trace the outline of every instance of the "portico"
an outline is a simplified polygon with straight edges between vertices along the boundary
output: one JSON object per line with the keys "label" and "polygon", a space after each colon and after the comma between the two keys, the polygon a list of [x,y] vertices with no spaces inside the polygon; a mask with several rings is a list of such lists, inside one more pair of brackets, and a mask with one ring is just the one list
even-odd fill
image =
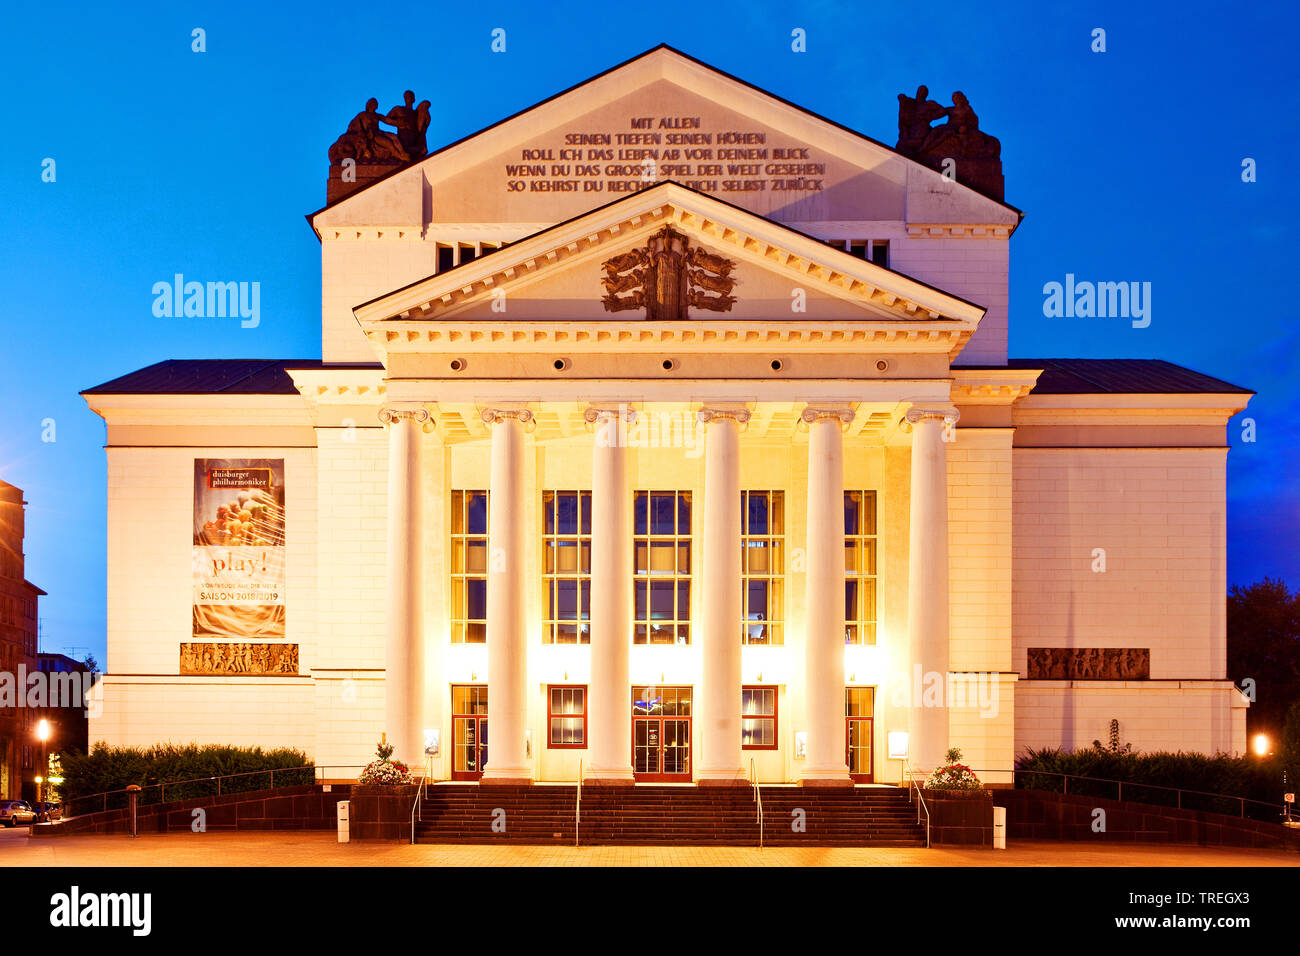
{"label": "portico", "polygon": [[[946,621],[933,612],[916,628],[881,636],[872,644],[845,644],[844,442],[863,442],[864,425],[887,409],[889,418],[866,449],[851,457],[848,485],[863,485],[857,463],[892,447],[909,456],[931,420],[942,423],[944,412],[927,408],[924,417],[908,402],[851,405],[711,401],[705,408],[686,403],[591,404],[556,400],[481,411],[476,429],[443,453],[464,452],[486,467],[488,500],[486,642],[456,647],[464,666],[444,676],[447,682],[486,683],[492,745],[481,780],[572,779],[570,762],[537,759],[545,724],[546,688],[577,681],[586,687],[584,779],[593,784],[633,783],[632,686],[681,685],[693,689],[692,780],[702,785],[748,784],[752,754],[742,748],[742,689],[769,681],[790,703],[776,748],[799,782],[811,785],[849,784],[842,691],[863,656],[899,662],[901,676],[913,659],[946,676],[947,664],[934,632],[946,638]],[[698,587],[685,618],[699,621],[686,638],[663,643],[635,642],[633,513],[638,489],[703,489],[694,499],[688,548],[698,557]],[[531,577],[546,529],[522,492],[565,483],[546,477],[553,472],[590,474],[590,603],[575,644],[541,640],[549,595],[540,595]],[[744,643],[742,492],[754,488],[778,492],[785,510],[784,543],[795,558],[782,570],[787,614],[781,644]],[[413,429],[408,418],[387,413],[391,474],[413,475],[440,437],[439,403],[428,402],[430,427]],[[404,674],[445,627],[441,621],[408,620],[398,612],[390,616],[386,671]],[[399,595],[430,588],[421,566],[398,548],[387,571],[391,590]],[[900,707],[885,730],[907,730],[934,750],[948,746],[947,726],[930,730],[916,708]],[[635,426],[649,415],[663,422],[686,422],[677,447],[642,447]],[[946,486],[945,445],[936,426],[936,440],[927,448],[926,471],[909,479],[922,493]],[[436,701],[413,693],[391,723],[396,726],[436,723]],[[912,547],[906,580],[946,584],[946,571],[917,564],[933,559],[928,547]],[[416,508],[390,512],[390,522],[415,541],[431,535]],[[798,464],[786,459],[781,469],[742,467],[789,447],[805,447]],[[947,530],[923,507],[929,549]],[[454,431],[476,420],[453,406],[445,410]],[[425,475],[426,495],[445,500],[451,490]],[[899,580],[878,598],[883,604],[900,601]],[[806,757],[794,758],[794,734],[806,738]],[[806,479],[793,486],[772,479],[775,471]],[[796,699],[807,702],[797,728],[793,723]],[[941,602],[930,592],[920,603],[928,610]],[[872,667],[884,698],[882,663]],[[881,501],[881,511],[897,510],[903,502]],[[576,454],[584,454],[588,468],[574,467]],[[922,425],[907,429],[909,415]]]}

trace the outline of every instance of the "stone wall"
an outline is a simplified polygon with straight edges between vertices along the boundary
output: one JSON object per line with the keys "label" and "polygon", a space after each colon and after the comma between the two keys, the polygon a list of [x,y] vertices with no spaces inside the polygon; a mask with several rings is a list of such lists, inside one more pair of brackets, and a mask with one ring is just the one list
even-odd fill
{"label": "stone wall", "polygon": [[[1041,791],[1019,790],[993,791],[993,803],[1007,808],[1007,839],[1091,841],[1106,842],[1172,843],[1260,848],[1290,848],[1300,850],[1300,832],[1277,824],[1220,814]],[[1105,829],[1099,832],[1092,829],[1098,808],[1105,811]]]}
{"label": "stone wall", "polygon": [[[206,831],[263,830],[331,830],[337,827],[337,802],[350,799],[350,785],[334,785],[328,793],[319,785],[304,785],[242,793],[211,796],[139,807],[136,832],[151,833],[194,830],[196,808],[203,810],[203,822]],[[31,837],[49,837],[89,833],[102,834],[125,834],[130,832],[130,817],[127,809],[84,814],[61,821],[32,826]]]}

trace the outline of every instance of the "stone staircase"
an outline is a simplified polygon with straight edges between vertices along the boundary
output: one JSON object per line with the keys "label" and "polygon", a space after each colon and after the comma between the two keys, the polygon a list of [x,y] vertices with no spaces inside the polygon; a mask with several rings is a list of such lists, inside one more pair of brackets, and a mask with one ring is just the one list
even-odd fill
{"label": "stone staircase", "polygon": [[[583,787],[579,838],[582,844],[629,845],[754,846],[760,841],[752,787],[639,786],[631,787]],[[773,785],[762,789],[765,846],[838,846],[915,847],[924,846],[924,824],[917,825],[915,807],[908,801],[906,791],[893,788],[809,789]],[[434,785],[426,791],[417,828],[417,843],[574,844],[575,786],[520,786]]]}

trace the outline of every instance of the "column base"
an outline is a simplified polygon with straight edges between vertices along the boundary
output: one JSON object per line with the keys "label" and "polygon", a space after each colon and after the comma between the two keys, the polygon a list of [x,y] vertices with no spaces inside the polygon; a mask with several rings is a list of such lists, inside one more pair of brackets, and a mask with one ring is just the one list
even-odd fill
{"label": "column base", "polygon": [[702,777],[696,780],[697,787],[750,787],[751,783],[747,778],[741,777]]}
{"label": "column base", "polygon": [[497,785],[526,786],[534,784],[534,780],[527,769],[502,769],[495,772],[490,769],[485,770],[479,784],[488,786]]}
{"label": "column base", "polygon": [[633,772],[629,766],[625,769],[605,769],[599,770],[591,769],[587,770],[582,781],[583,786],[609,787],[632,786],[636,782]]}
{"label": "column base", "polygon": [[819,772],[806,773],[800,776],[798,783],[800,786],[812,788],[851,787],[855,784],[846,772],[823,771]]}

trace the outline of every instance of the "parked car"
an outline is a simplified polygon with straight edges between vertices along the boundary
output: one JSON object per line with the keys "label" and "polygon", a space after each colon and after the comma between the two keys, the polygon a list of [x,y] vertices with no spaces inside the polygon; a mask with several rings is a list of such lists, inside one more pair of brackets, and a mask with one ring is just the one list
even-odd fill
{"label": "parked car", "polygon": [[32,804],[33,809],[37,815],[37,822],[49,822],[62,819],[62,809],[59,803],[46,801]]}
{"label": "parked car", "polygon": [[11,828],[21,824],[31,824],[37,819],[37,813],[27,802],[18,800],[0,801],[0,822]]}

